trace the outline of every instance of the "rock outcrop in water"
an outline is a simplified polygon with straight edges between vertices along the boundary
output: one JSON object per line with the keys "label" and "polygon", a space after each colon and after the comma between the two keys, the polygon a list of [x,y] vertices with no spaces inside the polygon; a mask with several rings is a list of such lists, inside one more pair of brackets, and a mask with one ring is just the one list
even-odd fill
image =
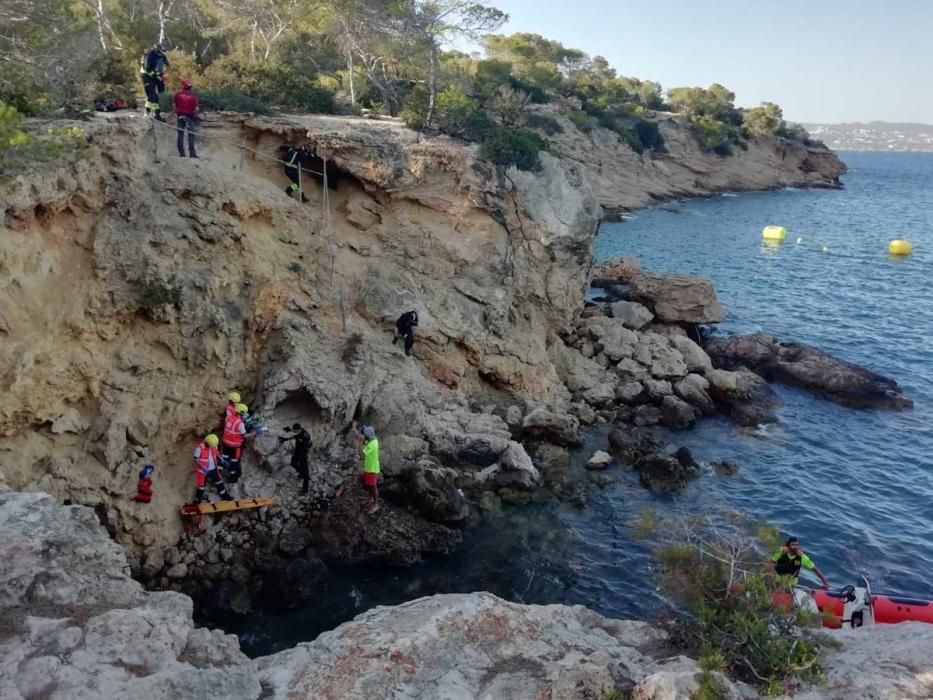
{"label": "rock outcrop in water", "polygon": [[[268,657],[247,660],[233,636],[193,626],[191,599],[173,592],[148,593],[130,577],[125,555],[98,523],[93,510],[79,506],[59,506],[48,495],[15,493],[0,486],[0,598],[4,634],[0,640],[0,697],[11,700],[125,700],[259,700],[263,698],[298,700],[396,698],[400,700],[546,698],[557,700],[599,699],[620,693],[644,700],[683,700],[697,688],[698,668],[693,660],[670,653],[663,633],[647,623],[610,620],[580,606],[520,606],[484,593],[436,596],[370,611],[311,642]],[[842,646],[829,654],[827,679],[821,686],[795,695],[806,700],[868,698],[928,699],[933,688],[928,666],[933,654],[933,625],[904,624],[856,630],[835,636]],[[755,698],[751,689],[724,682],[728,698]]]}
{"label": "rock outcrop in water", "polygon": [[725,369],[747,368],[768,379],[802,387],[844,405],[861,408],[887,408],[900,409],[913,407],[913,403],[895,381],[858,365],[836,357],[818,348],[800,343],[781,343],[774,336],[764,333],[710,339],[705,343],[704,348],[716,366]]}

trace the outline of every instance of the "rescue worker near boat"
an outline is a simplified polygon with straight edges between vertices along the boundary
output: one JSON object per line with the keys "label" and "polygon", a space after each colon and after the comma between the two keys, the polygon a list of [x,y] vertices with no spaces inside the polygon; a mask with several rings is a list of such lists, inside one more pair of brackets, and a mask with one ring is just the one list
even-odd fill
{"label": "rescue worker near boat", "polygon": [[157,119],[163,122],[159,102],[159,95],[165,90],[164,71],[169,63],[162,44],[157,42],[141,59],[140,73],[146,96],[145,109],[147,115],[152,115]]}
{"label": "rescue worker near boat", "polygon": [[220,458],[217,447],[219,443],[218,437],[214,434],[209,434],[198,444],[194,451],[193,456],[197,487],[194,498],[193,503],[198,504],[205,500],[205,492],[206,482],[210,479],[221,498],[226,501],[233,500],[227,491],[219,470]]}
{"label": "rescue worker near boat", "polygon": [[820,580],[824,588],[830,588],[829,581],[816,565],[801,549],[799,539],[795,537],[790,537],[785,544],[771,559],[770,568],[777,576],[790,577],[790,586],[797,586],[799,574],[802,567],[813,571]]}
{"label": "rescue worker near boat", "polygon": [[185,157],[185,136],[187,132],[188,148],[188,157],[193,158],[198,158],[195,148],[196,119],[199,106],[198,96],[192,90],[193,82],[186,78],[181,81],[181,89],[174,94],[173,99],[174,110],[177,116],[177,149],[180,157]]}
{"label": "rescue worker near boat", "polygon": [[294,183],[286,188],[285,192],[289,197],[293,197],[298,194],[302,202],[309,202],[308,198],[304,194],[301,184],[301,177],[299,172],[301,168],[310,168],[312,160],[315,156],[314,152],[309,146],[305,145],[297,148],[294,146],[287,146],[284,161],[285,159],[284,174]]}
{"label": "rescue worker near boat", "polygon": [[242,403],[237,403],[233,414],[229,414],[225,417],[221,451],[227,461],[225,465],[228,482],[234,485],[239,480],[241,473],[241,457],[243,441],[250,435],[247,430],[244,418],[248,412],[248,407]]}

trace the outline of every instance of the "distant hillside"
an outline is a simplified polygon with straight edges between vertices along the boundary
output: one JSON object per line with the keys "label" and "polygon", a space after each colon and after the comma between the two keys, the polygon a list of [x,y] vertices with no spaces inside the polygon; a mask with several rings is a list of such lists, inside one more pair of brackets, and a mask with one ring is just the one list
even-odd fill
{"label": "distant hillside", "polygon": [[899,151],[933,151],[933,125],[914,123],[894,123],[874,121],[833,124],[803,124],[813,137],[824,141],[830,148],[838,150]]}

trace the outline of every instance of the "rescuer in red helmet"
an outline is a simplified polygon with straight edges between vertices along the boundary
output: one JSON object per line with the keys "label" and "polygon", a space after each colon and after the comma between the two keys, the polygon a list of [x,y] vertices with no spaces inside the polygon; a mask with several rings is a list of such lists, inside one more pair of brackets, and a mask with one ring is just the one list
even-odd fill
{"label": "rescuer in red helmet", "polygon": [[177,117],[177,146],[180,157],[185,157],[184,138],[186,131],[188,135],[188,154],[190,158],[197,158],[195,147],[195,140],[196,118],[199,106],[198,96],[192,90],[193,85],[190,79],[186,78],[181,81],[181,89],[175,93],[173,99],[174,107]]}

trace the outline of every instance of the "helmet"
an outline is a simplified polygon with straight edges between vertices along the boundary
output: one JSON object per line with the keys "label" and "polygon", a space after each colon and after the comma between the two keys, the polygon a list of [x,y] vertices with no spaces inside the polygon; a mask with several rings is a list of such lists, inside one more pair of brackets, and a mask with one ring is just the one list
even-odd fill
{"label": "helmet", "polygon": [[163,52],[164,51],[164,47],[163,43],[159,42],[158,41],[155,45],[154,43],[153,49],[159,52]]}
{"label": "helmet", "polygon": [[186,78],[181,81],[181,88],[187,90],[192,88],[193,84],[191,79]]}
{"label": "helmet", "polygon": [[364,426],[362,430],[363,436],[370,440],[376,439],[375,429],[371,426]]}
{"label": "helmet", "polygon": [[208,434],[204,439],[204,441],[208,446],[213,447],[217,447],[219,443],[219,440],[216,434]]}
{"label": "helmet", "polygon": [[239,393],[235,391],[231,391],[227,397],[229,402],[236,404],[240,403],[241,397]]}
{"label": "helmet", "polygon": [[154,465],[148,464],[143,467],[139,473],[139,479],[145,479],[149,477],[154,471]]}
{"label": "helmet", "polygon": [[236,403],[235,409],[238,414],[243,414],[247,413],[249,409],[247,405],[242,403]]}
{"label": "helmet", "polygon": [[301,424],[296,422],[297,423],[294,423],[292,427],[292,431],[300,431],[302,428]]}

